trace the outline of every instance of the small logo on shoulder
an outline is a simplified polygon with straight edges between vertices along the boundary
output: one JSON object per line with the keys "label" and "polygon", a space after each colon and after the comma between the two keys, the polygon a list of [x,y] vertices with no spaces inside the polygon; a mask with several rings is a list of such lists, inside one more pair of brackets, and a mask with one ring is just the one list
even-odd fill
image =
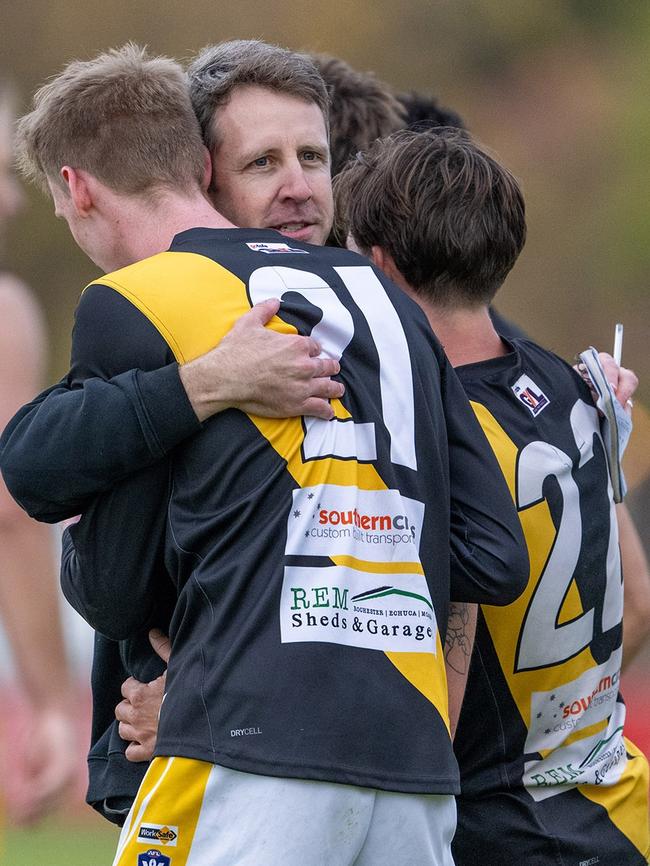
{"label": "small logo on shoulder", "polygon": [[171,846],[176,846],[178,837],[178,826],[151,824],[142,824],[139,829],[137,840],[140,843],[147,843],[156,842],[162,845]]}
{"label": "small logo on shoulder", "polygon": [[527,407],[533,416],[537,416],[542,410],[548,406],[550,402],[548,398],[532,379],[523,374],[512,387],[512,391],[520,402]]}
{"label": "small logo on shoulder", "polygon": [[308,251],[291,247],[285,243],[251,242],[247,242],[246,246],[253,251],[268,254],[281,254],[285,253],[304,254],[309,254]]}
{"label": "small logo on shoulder", "polygon": [[162,854],[158,849],[151,849],[146,852],[138,855],[137,866],[170,866],[171,862],[171,858]]}

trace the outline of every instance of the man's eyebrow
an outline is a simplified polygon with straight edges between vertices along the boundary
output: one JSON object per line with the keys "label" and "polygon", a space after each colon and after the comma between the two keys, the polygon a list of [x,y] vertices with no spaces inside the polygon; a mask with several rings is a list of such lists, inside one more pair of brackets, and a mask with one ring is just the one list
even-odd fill
{"label": "man's eyebrow", "polygon": [[240,161],[247,162],[267,154],[271,154],[280,150],[281,148],[276,144],[261,142],[254,145],[241,151]]}
{"label": "man's eyebrow", "polygon": [[329,153],[329,145],[325,142],[318,143],[307,143],[300,146],[300,152],[309,151],[314,151],[324,153]]}

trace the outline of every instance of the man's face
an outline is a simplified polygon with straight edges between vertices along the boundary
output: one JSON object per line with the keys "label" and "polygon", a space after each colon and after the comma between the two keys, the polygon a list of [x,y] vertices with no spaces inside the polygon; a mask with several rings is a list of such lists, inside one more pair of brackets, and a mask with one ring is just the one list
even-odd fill
{"label": "man's face", "polygon": [[333,212],[328,139],[323,113],[316,104],[262,87],[243,85],[235,88],[228,103],[218,109],[216,117],[218,146],[213,154],[213,170],[212,199],[217,210],[238,226],[276,229],[289,238],[315,244],[324,244],[331,228]]}

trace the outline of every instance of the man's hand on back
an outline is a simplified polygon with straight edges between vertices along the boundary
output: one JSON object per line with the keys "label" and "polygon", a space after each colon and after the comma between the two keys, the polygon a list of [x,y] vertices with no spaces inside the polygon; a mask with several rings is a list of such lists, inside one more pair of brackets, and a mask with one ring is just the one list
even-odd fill
{"label": "man's hand on back", "polygon": [[[156,742],[159,715],[165,687],[166,670],[159,678],[147,683],[140,682],[133,677],[128,678],[122,685],[121,690],[123,699],[115,708],[115,716],[119,723],[119,735],[129,743],[125,753],[127,759],[133,762],[149,761],[152,757]],[[168,663],[171,651],[169,638],[157,629],[153,629],[149,635],[152,647],[162,660]]]}
{"label": "man's hand on back", "polygon": [[282,334],[265,327],[281,306],[277,299],[270,299],[257,305],[237,322],[215,349],[179,368],[180,377],[196,415],[202,421],[227,408],[238,408],[248,413],[271,417],[313,416],[328,420],[334,416],[329,400],[343,396],[344,386],[330,378],[341,370],[337,360],[317,357],[322,349],[311,337]]}

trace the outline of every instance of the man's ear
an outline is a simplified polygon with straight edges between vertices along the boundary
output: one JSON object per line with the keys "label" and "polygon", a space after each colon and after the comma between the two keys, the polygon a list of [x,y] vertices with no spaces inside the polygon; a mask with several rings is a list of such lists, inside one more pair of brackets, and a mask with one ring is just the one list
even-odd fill
{"label": "man's ear", "polygon": [[393,257],[385,248],[376,245],[371,247],[370,256],[371,261],[385,273],[393,282],[398,282],[397,277],[401,276],[395,264]]}
{"label": "man's ear", "polygon": [[68,166],[63,166],[60,171],[60,175],[68,190],[74,206],[77,212],[80,217],[87,217],[93,205],[93,198],[86,173]]}
{"label": "man's ear", "polygon": [[370,252],[370,260],[379,268],[397,285],[408,294],[412,296],[412,290],[401,272],[398,268],[391,253],[383,247],[377,246],[372,246]]}

